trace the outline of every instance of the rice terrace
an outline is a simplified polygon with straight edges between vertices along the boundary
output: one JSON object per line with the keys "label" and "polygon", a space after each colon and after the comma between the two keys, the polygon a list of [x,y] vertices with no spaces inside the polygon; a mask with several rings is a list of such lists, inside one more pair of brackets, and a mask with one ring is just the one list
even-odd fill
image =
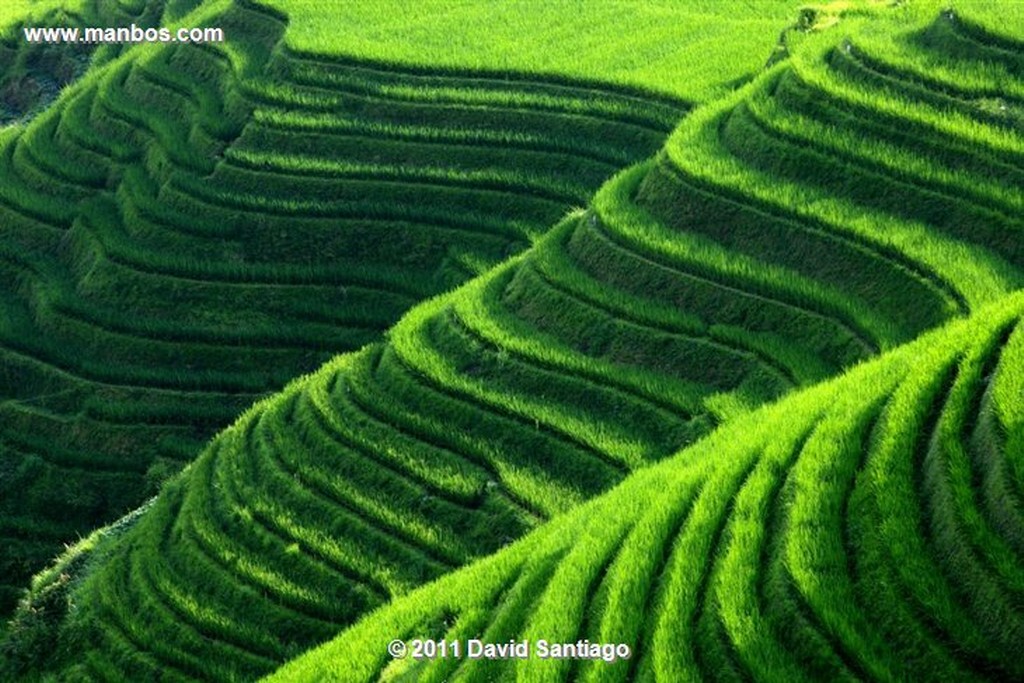
{"label": "rice terrace", "polygon": [[7,0],[0,2],[0,683],[68,681],[432,681],[1024,681],[1024,2],[1010,0]]}

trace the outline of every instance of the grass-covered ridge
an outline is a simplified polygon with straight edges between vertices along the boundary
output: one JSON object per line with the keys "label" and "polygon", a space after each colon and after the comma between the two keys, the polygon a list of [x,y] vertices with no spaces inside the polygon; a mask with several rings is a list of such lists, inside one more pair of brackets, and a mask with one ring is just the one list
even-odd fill
{"label": "grass-covered ridge", "polygon": [[[1014,295],[841,376],[742,418],[665,462],[635,474],[611,492],[551,522],[509,548],[392,603],[268,679],[273,681],[468,680],[842,680],[1008,680],[1022,676],[1019,648],[1024,639],[1021,457],[1024,298]],[[498,662],[479,659],[392,660],[385,649],[390,639],[481,639],[493,643],[520,641],[627,643],[633,656],[613,662],[527,659]]]}
{"label": "grass-covered ridge", "polygon": [[[0,613],[9,610],[29,577],[66,543],[130,510],[156,491],[161,482],[197,454],[203,443],[258,398],[339,354],[373,342],[413,304],[465,280],[528,246],[570,207],[582,205],[603,180],[627,164],[653,152],[687,107],[680,101],[625,92],[613,83],[439,75],[291,53],[283,43],[289,27],[285,16],[246,2],[206,3],[183,18],[192,3],[167,5],[178,23],[220,25],[229,39],[225,44],[142,46],[111,54],[24,126],[6,128],[0,145],[0,472]],[[156,4],[102,3],[119,22],[154,20]],[[103,24],[102,15],[87,14],[79,21]]]}

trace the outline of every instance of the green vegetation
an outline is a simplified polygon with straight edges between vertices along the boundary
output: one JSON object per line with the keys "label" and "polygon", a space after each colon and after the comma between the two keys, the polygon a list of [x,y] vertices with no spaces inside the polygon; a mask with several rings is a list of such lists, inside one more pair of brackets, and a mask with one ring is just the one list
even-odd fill
{"label": "green vegetation", "polygon": [[[221,1],[164,20],[225,26],[227,44],[136,47],[95,67],[39,116],[0,139],[2,224],[0,332],[0,465],[10,470],[0,504],[3,557],[20,581],[71,534],[102,526],[35,577],[0,643],[0,677],[69,680],[249,680],[278,671],[279,680],[375,680],[1016,679],[1024,676],[1017,654],[1024,643],[1024,305],[1022,79],[1024,40],[972,5],[947,12],[935,4],[839,3],[823,6],[637,5],[633,35],[613,2],[581,13],[562,3],[522,14],[503,6],[427,4],[398,13],[373,5]],[[635,654],[621,662],[388,660],[387,642],[415,637],[627,642]],[[104,525],[160,489],[143,510]]]}
{"label": "green vegetation", "polygon": [[[28,578],[66,542],[134,508],[199,451],[204,442],[259,397],[336,355],[373,341],[415,302],[457,284],[523,248],[621,166],[653,152],[683,111],[679,103],[627,94],[599,84],[409,74],[377,66],[296,56],[282,48],[283,19],[254,5],[201,9],[230,36],[225,44],[139,46],[99,65],[23,128],[7,129],[0,152],[0,211],[3,227],[0,278],[4,292],[0,329],[0,570],[0,612],[8,611]],[[154,10],[143,6],[132,19],[142,23]]]}
{"label": "green vegetation", "polygon": [[[8,28],[23,24],[31,26],[38,22],[43,22],[55,12],[60,12],[66,16],[72,16],[89,10],[81,0],[8,0],[0,10],[0,27]],[[105,3],[101,7],[99,2],[94,9],[101,11],[108,11],[114,8],[112,3]]]}
{"label": "green vegetation", "polygon": [[0,7],[0,125],[27,120],[51,104],[59,95],[60,91],[82,75],[92,62],[98,64],[117,55],[121,47],[78,44],[50,44],[25,42],[23,28],[51,27],[120,26],[133,22],[141,26],[151,26],[159,21],[162,4],[155,2],[144,3],[135,8],[123,7],[115,2],[100,2],[86,3],[79,0],[40,0],[33,2],[13,0]]}
{"label": "green vegetation", "polygon": [[[649,0],[641,3],[599,2],[581,6],[563,2],[531,4],[526,12],[522,3],[474,3],[429,0],[411,5],[386,3],[322,3],[315,0],[259,0],[286,13],[295,24],[286,37],[287,46],[299,53],[364,58],[379,62],[435,70],[473,70],[479,73],[537,74],[614,82],[649,92],[664,93],[689,101],[702,101],[725,91],[760,68],[775,47],[780,31],[794,20],[797,3],[781,0],[745,0],[741,2]],[[358,25],[358,32],[338,28]]]}
{"label": "green vegetation", "polygon": [[[1020,677],[1022,563],[1018,511],[1001,496],[980,495],[992,481],[1008,482],[1010,459],[1021,457],[988,429],[1017,438],[1021,393],[1007,412],[999,413],[991,396],[1021,389],[1024,299],[1017,294],[825,383],[739,419],[671,459],[630,476],[620,487],[552,521],[510,547],[391,603],[320,648],[281,669],[268,680],[480,680],[684,680],[748,678],[771,680],[939,680]],[[489,642],[528,641],[627,643],[633,656],[613,662],[528,659],[501,662],[482,659],[390,660],[386,647],[390,639],[480,637]]]}

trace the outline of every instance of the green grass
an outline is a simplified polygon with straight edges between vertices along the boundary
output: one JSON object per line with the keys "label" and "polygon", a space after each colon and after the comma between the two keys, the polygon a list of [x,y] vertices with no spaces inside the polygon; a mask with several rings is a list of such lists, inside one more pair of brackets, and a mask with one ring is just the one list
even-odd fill
{"label": "green grass", "polygon": [[0,23],[7,25],[23,18],[30,13],[28,11],[39,4],[31,0],[13,0],[12,2],[5,4],[4,11],[0,16]]}
{"label": "green grass", "polygon": [[[338,6],[316,16],[310,3],[207,3],[181,22],[208,20],[231,30],[223,47],[137,47],[90,72],[49,109],[2,139],[0,209],[5,214],[0,329],[0,453],[16,472],[0,532],[26,568],[67,536],[111,521],[175,471],[147,510],[71,549],[35,580],[0,645],[10,657],[2,675],[44,679],[254,679],[280,669],[282,679],[423,680],[959,679],[1020,677],[1024,537],[1020,331],[1022,141],[1014,119],[1019,47],[982,13],[947,16],[937,6],[837,5],[797,13],[780,5],[645,5],[630,11],[641,38],[623,30],[623,5],[606,3],[581,13],[562,3],[530,13],[477,5],[418,6],[399,18],[384,6]],[[635,656],[624,662],[388,662],[383,644],[394,637],[444,636],[629,642]]]}
{"label": "green grass", "polygon": [[[1003,564],[988,564],[1004,537],[969,507],[945,506],[935,483],[912,473],[922,454],[915,444],[931,438],[936,402],[944,415],[979,409],[978,365],[988,365],[1000,378],[1020,371],[1002,349],[1009,332],[1019,339],[1021,298],[1015,295],[852,371],[737,421],[659,465],[630,476],[621,486],[539,529],[511,547],[389,604],[320,648],[281,669],[270,680],[308,680],[322,676],[375,681],[378,675],[426,675],[440,663],[389,660],[384,647],[391,638],[444,637],[446,625],[473,619],[473,634],[488,633],[488,622],[511,621],[501,639],[574,641],[586,635],[599,642],[626,642],[634,651],[630,661],[582,663],[572,670],[567,661],[520,660],[501,667],[478,659],[447,663],[449,674],[468,679],[562,680],[571,672],[582,680],[625,680],[642,674],[669,681],[721,675],[732,665],[738,674],[773,679],[848,677],[939,679],[960,674],[1017,675],[1017,657],[998,643],[1016,641],[1012,615],[990,598],[1014,593],[1005,580],[1022,569],[1019,556],[1006,556]],[[986,542],[964,545],[961,526],[973,517]],[[524,601],[506,586],[532,583],[533,601]],[[976,567],[976,579],[963,586],[961,557]],[[952,448],[968,448],[968,434],[941,437]],[[950,533],[960,542],[958,554],[947,555],[943,543]],[[952,385],[947,379],[950,367],[959,375]]]}
{"label": "green grass", "polygon": [[[703,101],[756,72],[771,55],[780,31],[793,20],[795,4],[786,1],[766,0],[725,4],[709,1],[692,3],[648,2],[635,5],[609,1],[590,3],[584,12],[564,1],[523,11],[523,5],[432,1],[412,7],[391,3],[322,5],[308,0],[266,0],[266,4],[285,12],[295,21],[286,38],[288,47],[302,54],[328,55],[339,58],[364,58],[386,64],[425,65],[433,72],[476,70],[484,72],[548,75],[611,82],[650,92],[663,93],[689,101]],[[341,26],[361,26],[361,31],[341,31]]]}
{"label": "green grass", "polygon": [[[652,153],[686,107],[676,99],[624,93],[612,80],[563,83],[556,78],[424,76],[409,69],[295,54],[280,49],[298,22],[245,3],[207,3],[186,17],[187,5],[104,7],[111,17],[84,15],[91,24],[143,18],[162,8],[179,23],[223,25],[229,41],[212,46],[141,46],[105,57],[39,116],[5,131],[2,154],[5,291],[0,357],[7,371],[0,459],[13,474],[3,482],[2,511],[43,529],[30,546],[4,529],[2,612],[10,611],[17,588],[66,542],[123,514],[157,490],[161,481],[194,457],[202,443],[258,398],[335,356],[373,342],[415,302],[452,287],[521,250],[622,166]],[[104,463],[104,473],[90,472],[89,463]]]}

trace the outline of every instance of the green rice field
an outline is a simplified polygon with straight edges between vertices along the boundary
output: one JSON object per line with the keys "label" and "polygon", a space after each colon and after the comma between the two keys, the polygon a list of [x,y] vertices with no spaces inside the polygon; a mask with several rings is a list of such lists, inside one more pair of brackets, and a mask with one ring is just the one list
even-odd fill
{"label": "green rice field", "polygon": [[[721,1],[314,2],[310,0],[23,0],[0,11],[0,681],[899,681],[1024,680],[1024,65],[1024,5],[977,0]],[[145,30],[220,27],[222,42],[33,43],[27,28],[132,27]]]}

